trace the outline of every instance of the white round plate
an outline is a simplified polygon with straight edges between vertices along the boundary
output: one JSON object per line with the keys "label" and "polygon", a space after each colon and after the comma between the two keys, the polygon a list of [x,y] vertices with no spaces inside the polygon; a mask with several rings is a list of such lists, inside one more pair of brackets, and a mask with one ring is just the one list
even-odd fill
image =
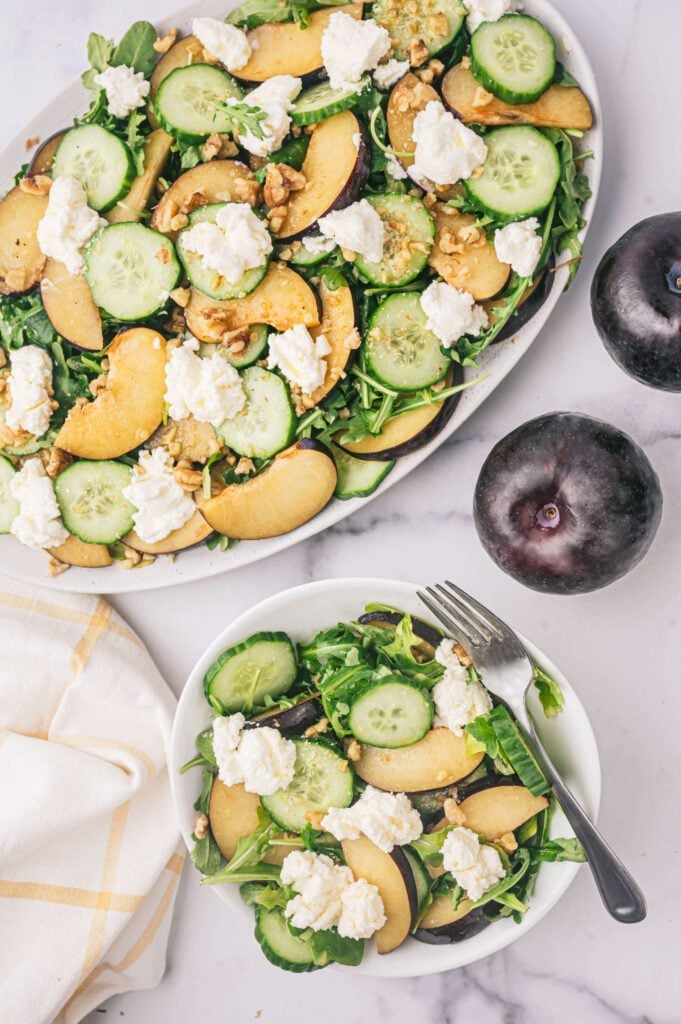
{"label": "white round plate", "polygon": [[[190,850],[196,813],[193,807],[200,788],[199,771],[191,770],[181,777],[177,770],[195,755],[195,736],[211,724],[211,712],[203,693],[203,675],[222,650],[258,631],[283,630],[296,642],[308,641],[318,630],[359,617],[367,603],[379,601],[432,622],[432,617],[416,596],[418,585],[401,581],[366,578],[351,578],[319,581],[290,589],[263,601],[237,618],[214,640],[195,665],[180,698],[171,738],[170,771],[172,792],[183,838]],[[564,894],[575,877],[579,866],[573,863],[549,863],[542,866],[529,910],[520,926],[509,920],[497,921],[477,935],[461,943],[444,946],[425,945],[411,938],[392,954],[379,956],[368,941],[363,962],[359,968],[344,968],[354,973],[385,977],[415,976],[436,973],[467,965],[512,943],[537,924]],[[535,722],[548,751],[571,788],[592,818],[598,813],[601,788],[600,763],[595,739],[583,705],[559,669],[532,643],[523,639],[529,653],[560,683],[566,699],[562,714],[547,721],[536,699],[532,701]],[[253,931],[253,911],[242,903],[237,886],[227,884],[211,887],[214,893],[245,920],[243,928]],[[551,831],[553,836],[568,836],[573,834],[561,811],[554,813]],[[193,882],[198,886],[201,876],[195,871]]]}
{"label": "white round plate", "polygon": [[[357,498],[347,501],[332,500],[318,516],[291,533],[267,540],[243,542],[227,553],[209,550],[203,545],[181,553],[174,562],[161,558],[141,572],[127,572],[114,565],[106,569],[71,568],[68,572],[53,578],[47,576],[45,555],[23,547],[11,537],[0,537],[0,570],[9,576],[61,590],[80,592],[113,593],[151,589],[196,580],[241,567],[282,550],[331,526],[352,513],[370,499]],[[538,313],[508,341],[491,347],[479,360],[479,370],[466,368],[468,380],[482,371],[490,374],[487,380],[465,392],[448,424],[431,442],[418,451],[401,459],[372,497],[382,493],[403,478],[457,430],[502,381],[528,349],[549,317],[560,297],[567,277],[567,269],[561,268],[555,274],[551,292]],[[603,149],[601,108],[595,78],[586,54],[568,24],[547,0],[526,0],[524,9],[540,18],[552,32],[558,44],[559,58],[580,83],[594,110],[595,126],[588,134],[588,147],[595,151],[595,158],[585,165],[593,193],[585,208],[587,223],[592,218],[600,181]],[[0,184],[7,185],[25,159],[24,140],[30,136],[46,138],[86,109],[88,100],[79,80],[66,89],[43,110],[0,155]],[[178,25],[182,31],[188,31],[192,15],[214,15],[222,18],[239,0],[201,0],[174,13],[160,29]]]}

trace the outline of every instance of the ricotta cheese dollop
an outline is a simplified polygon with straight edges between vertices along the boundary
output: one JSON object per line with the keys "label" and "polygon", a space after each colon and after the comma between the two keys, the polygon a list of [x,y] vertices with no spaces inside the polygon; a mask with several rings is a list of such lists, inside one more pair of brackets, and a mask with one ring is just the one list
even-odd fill
{"label": "ricotta cheese dollop", "polygon": [[233,98],[228,101],[228,105],[246,104],[250,107],[263,112],[265,116],[259,123],[260,137],[252,132],[240,133],[238,141],[247,151],[256,156],[264,157],[279,149],[290,129],[291,121],[289,114],[295,100],[302,87],[301,79],[288,75],[281,75],[272,77],[250,92],[244,100]]}
{"label": "ricotta cheese dollop", "polygon": [[331,15],[328,25],[322,34],[321,47],[322,57],[332,89],[353,89],[358,92],[362,88],[360,81],[364,72],[377,68],[379,61],[392,50],[390,36],[386,29],[378,25],[373,19],[359,20],[339,11]]}
{"label": "ricotta cheese dollop", "polygon": [[182,233],[182,243],[185,249],[200,256],[203,268],[214,271],[231,284],[237,284],[248,270],[263,266],[272,251],[272,240],[265,223],[259,219],[247,203],[227,203],[218,211],[214,224],[203,220]]}
{"label": "ricotta cheese dollop", "polygon": [[463,0],[463,5],[468,13],[466,23],[469,33],[473,33],[483,22],[491,22],[499,20],[502,16],[517,9],[515,0]]}
{"label": "ricotta cheese dollop", "polygon": [[10,403],[6,411],[6,423],[13,431],[25,431],[39,437],[48,430],[52,412],[52,361],[47,351],[35,345],[25,345],[11,353],[10,370],[8,384]]}
{"label": "ricotta cheese dollop", "polygon": [[244,730],[245,718],[241,713],[216,718],[213,725],[213,747],[218,767],[220,781],[229,786],[242,783],[246,791],[260,795],[270,795],[290,784],[294,775],[296,752],[295,744],[283,737],[279,730],[267,727]]}
{"label": "ricotta cheese dollop", "polygon": [[165,398],[170,418],[176,421],[192,416],[198,421],[210,423],[216,428],[226,420],[234,418],[245,407],[246,399],[240,376],[226,356],[218,352],[201,359],[196,353],[191,340],[172,350],[166,366],[166,387]]}
{"label": "ricotta cheese dollop", "polygon": [[304,394],[311,394],[324,383],[328,362],[322,357],[331,353],[331,347],[325,335],[321,334],[313,339],[307,327],[300,324],[278,334],[271,334],[269,340],[268,369],[278,367],[291,384],[300,388]]}
{"label": "ricotta cheese dollop", "polygon": [[477,167],[485,162],[488,148],[482,138],[447,111],[441,102],[432,99],[414,120],[412,135],[416,144],[413,165],[415,180],[428,179],[438,185],[449,185],[470,177]]}
{"label": "ricotta cheese dollop", "polygon": [[141,539],[146,543],[154,543],[163,539],[174,530],[184,525],[195,512],[196,507],[190,495],[185,492],[173,477],[173,462],[167,451],[158,447],[150,451],[141,450],[138,464],[134,467],[131,483],[122,490],[123,495],[136,509],[133,515],[134,528]]}
{"label": "ricotta cheese dollop", "polygon": [[69,535],[62,522],[51,479],[47,475],[40,458],[36,457],[26,461],[22,467],[12,478],[9,485],[10,494],[19,503],[19,511],[13,520],[10,529],[11,534],[22,544],[36,550],[57,546],[65,541]]}
{"label": "ricotta cheese dollop", "polygon": [[382,258],[385,239],[385,228],[381,217],[372,205],[364,198],[340,210],[332,212],[319,219],[318,226],[323,235],[331,239],[342,248],[361,255],[371,262],[378,263]]}
{"label": "ricotta cheese dollop", "polygon": [[359,939],[369,938],[386,923],[384,905],[377,887],[363,879],[355,881],[351,871],[348,867],[336,863],[328,856],[307,851],[292,851],[283,861],[281,872],[281,883],[291,886],[296,894],[286,905],[284,913],[295,927],[322,930],[337,927],[340,936]]}
{"label": "ricotta cheese dollop", "polygon": [[402,61],[392,57],[390,60],[377,66],[373,73],[373,79],[378,88],[382,90],[386,90],[390,88],[410,70],[410,63],[407,59]]}
{"label": "ricotta cheese dollop", "polygon": [[239,70],[245,66],[250,58],[252,49],[245,32],[237,27],[211,17],[193,18],[192,25],[192,34],[197,37],[204,48],[229,70]]}
{"label": "ricotta cheese dollop", "polygon": [[435,660],[446,668],[442,679],[433,688],[432,695],[436,713],[434,725],[447,727],[457,736],[463,736],[465,726],[481,715],[491,711],[492,703],[487,692],[480,682],[470,680],[466,669],[453,649],[453,642],[445,638],[436,649]]}
{"label": "ricotta cheese dollop", "polygon": [[449,348],[464,335],[477,336],[488,324],[488,317],[484,308],[474,302],[472,294],[439,281],[433,281],[420,296],[420,305],[427,318],[426,327],[436,335],[445,347]]}
{"label": "ricotta cheese dollop", "polygon": [[332,238],[321,235],[307,235],[302,238],[301,243],[304,248],[313,256],[324,255],[332,251],[335,247],[335,243]]}
{"label": "ricotta cheese dollop", "polygon": [[146,81],[143,72],[135,72],[133,68],[123,65],[108,67],[102,72],[94,76],[94,82],[105,90],[107,101],[107,105],[110,113],[116,118],[124,118],[144,103],[150,91],[150,83]]}
{"label": "ricotta cheese dollop", "polygon": [[341,895],[341,914],[337,925],[339,934],[343,937],[358,939],[368,939],[386,923],[386,918],[383,901],[377,887],[364,879],[358,879],[346,888]]}
{"label": "ricotta cheese dollop", "polygon": [[423,830],[420,816],[404,793],[391,793],[378,790],[368,785],[357,802],[349,808],[331,808],[321,820],[321,828],[329,832],[339,841],[358,838],[362,833],[386,853],[390,853],[395,845],[404,845],[415,840],[421,835]]}
{"label": "ricotta cheese dollop", "polygon": [[452,829],[447,836],[442,847],[443,867],[452,874],[455,880],[466,892],[467,897],[473,902],[479,899],[491,888],[506,875],[499,853],[494,846],[481,844],[478,835],[470,829],[460,826]]}
{"label": "ricotta cheese dollop", "polygon": [[95,211],[89,208],[85,191],[78,179],[68,176],[61,176],[55,179],[50,189],[47,210],[38,224],[37,237],[41,252],[45,255],[64,263],[69,273],[76,275],[82,272],[83,262],[81,250],[99,228],[106,226],[107,222]]}
{"label": "ricotta cheese dollop", "polygon": [[523,221],[511,223],[495,231],[494,238],[494,246],[496,254],[500,261],[510,264],[513,271],[522,277],[531,277],[536,269],[542,248],[542,238],[539,232],[540,225],[537,218],[532,217]]}

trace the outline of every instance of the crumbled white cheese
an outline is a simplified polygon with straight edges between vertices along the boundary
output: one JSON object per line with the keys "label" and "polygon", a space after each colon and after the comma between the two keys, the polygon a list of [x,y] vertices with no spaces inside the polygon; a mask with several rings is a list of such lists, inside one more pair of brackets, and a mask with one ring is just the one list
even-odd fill
{"label": "crumbled white cheese", "polygon": [[246,104],[250,107],[264,112],[265,116],[259,123],[258,127],[263,137],[258,137],[254,132],[248,132],[239,135],[239,143],[250,153],[257,156],[264,157],[280,148],[290,128],[291,122],[289,113],[302,87],[301,79],[288,75],[278,75],[269,79],[248,94],[243,100],[232,98],[227,101],[228,105]]}
{"label": "crumbled white cheese", "polygon": [[176,421],[192,416],[199,421],[209,423],[218,428],[225,420],[234,418],[245,407],[246,399],[240,376],[227,357],[218,351],[203,359],[197,356],[191,342],[186,340],[183,345],[172,349],[166,368],[166,387],[165,398],[170,418]]}
{"label": "crumbled white cheese", "polygon": [[338,924],[338,933],[343,937],[358,939],[368,939],[386,923],[386,919],[383,902],[377,887],[364,879],[358,879],[344,890],[341,896],[341,904],[342,910]]}
{"label": "crumbled white cheese", "polygon": [[248,270],[263,266],[272,250],[272,240],[264,221],[257,217],[250,206],[245,203],[226,203],[217,213],[214,223],[203,221],[196,223],[182,234],[182,244],[185,249],[200,256],[203,269],[214,271],[231,284],[237,284]]}
{"label": "crumbled white cheese", "polygon": [[440,281],[433,281],[420,296],[420,305],[427,318],[426,327],[435,334],[445,347],[449,348],[464,335],[477,336],[488,324],[488,315],[481,305],[476,304],[471,294]]}
{"label": "crumbled white cheese", "polygon": [[313,256],[324,255],[332,251],[335,247],[335,243],[333,239],[322,235],[307,235],[302,238],[301,243],[304,248]]}
{"label": "crumbled white cheese", "polygon": [[81,250],[99,228],[106,226],[107,222],[88,206],[86,194],[81,184],[76,178],[68,176],[59,176],[53,183],[50,189],[47,210],[38,224],[37,235],[41,253],[62,262],[70,273],[75,275],[81,273],[83,266]]}
{"label": "crumbled white cheese", "polygon": [[322,57],[332,89],[353,89],[358,92],[362,87],[360,81],[364,72],[377,68],[380,59],[390,52],[391,44],[389,33],[372,19],[358,20],[341,11],[331,14],[328,25],[322,34],[321,47]]}
{"label": "crumbled white cheese", "polygon": [[344,839],[356,839],[362,833],[384,852],[390,853],[395,845],[404,845],[415,840],[421,835],[423,830],[420,816],[404,793],[389,793],[367,786],[358,801],[349,808],[331,808],[321,821],[321,828],[329,832],[340,841]]}
{"label": "crumbled white cheese", "polygon": [[210,17],[194,18],[192,24],[192,34],[197,37],[203,47],[229,70],[237,71],[245,66],[250,58],[252,50],[245,32],[239,28]]}
{"label": "crumbled white cheese", "polygon": [[281,870],[281,880],[284,885],[290,885],[297,895],[287,903],[284,913],[295,927],[303,929],[309,927],[315,930],[325,930],[336,926],[342,914],[342,894],[354,881],[351,869],[337,864],[328,856],[307,851],[293,851],[284,858]]}
{"label": "crumbled white cheese", "polygon": [[537,266],[542,248],[542,237],[539,231],[540,225],[537,218],[533,217],[523,221],[508,224],[504,227],[495,231],[494,238],[494,245],[496,254],[500,261],[510,264],[512,270],[521,277],[532,277]]}
{"label": "crumbled white cheese", "polygon": [[108,67],[102,72],[94,76],[94,82],[106,92],[108,110],[115,118],[126,118],[134,110],[143,105],[150,90],[150,83],[146,81],[143,72],[135,72],[133,68],[123,65]]}
{"label": "crumbled white cheese", "polygon": [[48,430],[52,412],[51,404],[52,388],[52,361],[47,351],[35,345],[25,345],[11,353],[10,364],[10,373],[7,381],[10,403],[6,411],[6,423],[13,430],[18,431],[22,430],[39,437]]}
{"label": "crumbled white cheese", "polygon": [[488,148],[482,138],[447,111],[440,101],[432,100],[415,117],[412,133],[416,145],[414,155],[414,174],[427,178],[439,185],[448,185],[470,177],[474,170],[485,162]]}
{"label": "crumbled white cheese", "polygon": [[326,375],[327,363],[323,357],[331,352],[331,347],[325,335],[321,334],[313,339],[306,326],[299,324],[283,332],[270,334],[269,342],[268,369],[278,367],[290,383],[300,388],[304,394],[311,394],[323,384]]}
{"label": "crumbled white cheese", "polygon": [[483,22],[493,22],[498,20],[504,15],[517,9],[516,3],[512,0],[463,0],[463,5],[468,13],[466,23],[469,33],[473,33]]}
{"label": "crumbled white cheese", "polygon": [[267,727],[244,730],[245,719],[241,713],[216,718],[213,725],[213,746],[220,780],[228,787],[242,782],[246,791],[260,795],[270,795],[290,784],[294,775],[296,752],[295,744],[284,738],[278,729]]}
{"label": "crumbled white cheese", "polygon": [[455,827],[449,832],[442,847],[443,867],[452,874],[455,880],[466,892],[467,897],[473,902],[477,901],[491,888],[506,875],[499,853],[494,846],[481,844],[476,833],[465,827]]}
{"label": "crumbled white cheese", "polygon": [[158,447],[151,451],[141,450],[138,465],[134,466],[131,483],[122,490],[123,495],[136,509],[133,515],[134,528],[141,539],[146,543],[154,543],[163,539],[174,530],[184,525],[195,512],[196,507],[190,495],[186,493],[173,477],[173,461],[165,449]]}
{"label": "crumbled white cheese", "polygon": [[405,180],[408,176],[407,172],[397,158],[392,153],[388,153],[386,156],[387,164],[386,168],[389,175],[395,180]]}
{"label": "crumbled white cheese", "polygon": [[19,510],[10,527],[11,534],[23,544],[36,550],[61,545],[70,535],[61,522],[59,509],[55,496],[51,479],[48,477],[39,456],[26,461],[21,468],[12,478],[9,485],[10,494],[19,503]]}
{"label": "crumbled white cheese", "polygon": [[319,219],[318,226],[321,232],[326,236],[333,239],[341,248],[360,254],[373,263],[378,263],[382,259],[385,236],[385,229],[382,219],[374,207],[365,198],[340,210],[334,211]]}
{"label": "crumbled white cheese", "polygon": [[466,668],[462,665],[453,649],[452,640],[443,639],[436,652],[436,660],[445,667],[445,674],[433,689],[432,694],[436,712],[434,725],[447,727],[457,736],[463,736],[465,726],[481,715],[491,711],[492,703],[487,692],[480,682],[470,680]]}
{"label": "crumbled white cheese", "polygon": [[407,60],[400,60],[393,58],[384,63],[377,66],[373,73],[373,79],[378,88],[382,90],[386,90],[390,88],[410,70],[410,62]]}

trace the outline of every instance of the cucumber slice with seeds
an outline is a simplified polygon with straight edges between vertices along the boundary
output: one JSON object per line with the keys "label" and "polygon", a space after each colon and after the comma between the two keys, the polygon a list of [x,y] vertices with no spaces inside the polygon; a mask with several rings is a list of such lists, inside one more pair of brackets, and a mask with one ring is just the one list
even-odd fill
{"label": "cucumber slice with seeds", "polygon": [[201,222],[215,223],[219,211],[229,204],[226,203],[216,203],[200,207],[189,214],[189,225],[179,234],[177,242],[177,251],[190,283],[208,297],[221,301],[242,298],[255,289],[267,272],[269,259],[261,266],[247,271],[239,281],[232,284],[214,270],[205,268],[201,256],[185,247],[185,238],[193,226]]}
{"label": "cucumber slice with seeds", "polygon": [[152,315],[167,303],[170,291],[175,288],[180,278],[181,270],[172,242],[164,235],[137,223],[127,222],[110,225],[96,233],[86,247],[84,253],[85,266],[84,273],[95,303],[116,319],[126,322],[140,320]]}
{"label": "cucumber slice with seeds", "polygon": [[154,103],[154,111],[159,124],[170,134],[185,143],[194,145],[204,141],[212,132],[231,133],[232,121],[223,105],[228,98],[242,98],[242,90],[232,77],[220,68],[207,64],[193,64],[173,70],[162,82]]}
{"label": "cucumber slice with seeds", "polygon": [[357,104],[361,92],[368,81],[366,77],[360,80],[359,85],[336,89],[332,88],[328,81],[321,82],[303,91],[296,101],[291,109],[290,116],[293,123],[302,126],[319,122],[339,113],[352,108]]}
{"label": "cucumber slice with seeds", "polygon": [[505,102],[512,104],[521,104],[535,102],[553,82],[556,64],[556,49],[554,37],[537,19],[524,14],[508,14],[493,22],[485,22],[474,32],[471,41],[471,72],[484,88]]}
{"label": "cucumber slice with seeds", "polygon": [[223,652],[207,671],[204,678],[204,690],[207,700],[218,713],[224,715],[240,712],[250,714],[262,705],[266,696],[275,699],[288,691],[295,680],[297,672],[297,662],[293,645],[289,637],[284,632],[259,632]]}
{"label": "cucumber slice with seeds", "polygon": [[293,441],[296,425],[296,416],[291,401],[289,390],[284,380],[277,374],[258,366],[251,366],[242,373],[242,383],[246,398],[246,408],[232,419],[226,420],[217,429],[218,434],[229,448],[241,455],[251,458],[269,458],[285,448]]}
{"label": "cucumber slice with seeds", "polygon": [[16,472],[16,468],[10,460],[0,455],[0,534],[6,534],[10,532],[11,524],[20,510],[18,501],[10,494],[10,483]]}
{"label": "cucumber slice with seeds", "polygon": [[341,500],[345,500],[357,497],[366,497],[372,494],[395,465],[395,460],[380,462],[355,458],[335,445],[331,445],[332,452],[338,476],[336,488],[334,493],[335,497]]}
{"label": "cucumber slice with seeds", "polygon": [[528,746],[517,725],[503,705],[498,705],[488,714],[500,745],[505,756],[525,787],[535,796],[540,796],[549,791],[550,785],[536,759]]}
{"label": "cucumber slice with seeds", "polygon": [[480,177],[467,179],[464,184],[469,197],[487,213],[496,218],[510,221],[524,219],[544,211],[553,198],[560,176],[560,161],[555,145],[538,129],[528,126],[509,126],[495,129],[484,136],[489,152]]}
{"label": "cucumber slice with seeds", "polygon": [[289,928],[282,909],[278,908],[270,909],[263,907],[256,907],[256,918],[255,937],[260,946],[265,957],[275,966],[293,973],[303,973],[320,969],[315,963],[315,954],[309,939],[294,935]]}
{"label": "cucumber slice with seeds", "polygon": [[355,267],[364,278],[375,285],[400,286],[409,283],[419,275],[425,266],[435,238],[435,221],[421,200],[406,194],[379,194],[367,196],[367,200],[379,214],[384,225],[384,244],[383,257],[379,263],[371,263],[359,254],[355,261]]}
{"label": "cucumber slice with seeds", "polygon": [[451,363],[450,358],[442,352],[440,341],[435,334],[426,328],[427,318],[421,307],[419,293],[410,292],[391,295],[378,306],[371,319],[364,344],[365,355],[370,373],[387,386],[399,391],[412,392],[432,385],[445,377]]}
{"label": "cucumber slice with seeds", "polygon": [[136,172],[133,157],[127,145],[115,135],[98,125],[81,125],[68,131],[58,146],[54,156],[51,171],[52,177],[69,176],[76,178],[81,184],[86,192],[88,204],[92,209],[103,212],[111,209],[129,190]]}
{"label": "cucumber slice with seeds", "polygon": [[394,0],[376,0],[372,7],[371,16],[378,24],[387,29],[393,44],[393,56],[400,60],[410,60],[412,55],[412,43],[416,40],[422,40],[427,52],[417,64],[421,64],[448,46],[460,32],[464,23],[465,11],[461,0],[419,0],[416,11],[416,5]]}
{"label": "cucumber slice with seeds", "polygon": [[292,737],[290,741],[297,745],[294,778],[286,789],[279,790],[270,796],[261,796],[261,804],[272,819],[284,830],[300,833],[308,823],[310,813],[324,814],[332,807],[346,807],[351,804],[354,794],[354,771],[344,756],[324,741]]}
{"label": "cucumber slice with seeds", "polygon": [[269,327],[265,324],[252,324],[248,329],[248,338],[244,349],[237,354],[229,351],[229,346],[219,343],[200,343],[199,354],[203,357],[209,357],[218,352],[226,356],[233,366],[238,369],[246,368],[261,359],[267,347],[269,334]]}
{"label": "cucumber slice with seeds", "polygon": [[399,748],[415,744],[431,729],[433,717],[433,704],[428,692],[409,680],[394,676],[389,676],[381,679],[359,694],[352,704],[348,722],[353,735],[357,740],[375,747],[390,748]]}
{"label": "cucumber slice with seeds", "polygon": [[65,468],[55,479],[54,491],[64,525],[69,532],[87,543],[113,544],[132,529],[135,508],[123,495],[123,490],[131,481],[133,469],[121,462],[105,460],[98,461],[80,460]]}

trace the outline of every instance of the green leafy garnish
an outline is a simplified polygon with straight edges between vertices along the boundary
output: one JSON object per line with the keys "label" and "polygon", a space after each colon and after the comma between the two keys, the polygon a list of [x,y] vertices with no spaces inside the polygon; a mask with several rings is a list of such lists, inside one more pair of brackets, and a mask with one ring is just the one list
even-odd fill
{"label": "green leafy garnish", "polygon": [[546,717],[551,718],[557,715],[562,711],[564,703],[564,697],[562,692],[558,683],[538,666],[534,664],[533,671],[533,678],[534,684],[537,690],[539,699]]}

